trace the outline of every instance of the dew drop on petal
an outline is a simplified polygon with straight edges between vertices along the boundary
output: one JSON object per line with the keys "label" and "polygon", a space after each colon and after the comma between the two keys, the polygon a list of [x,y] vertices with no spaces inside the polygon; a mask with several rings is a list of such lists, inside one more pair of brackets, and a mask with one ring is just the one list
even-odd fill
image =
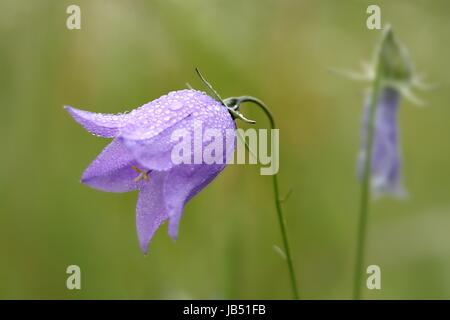
{"label": "dew drop on petal", "polygon": [[174,111],[181,109],[183,107],[183,103],[179,101],[174,101],[174,102],[170,104],[169,108]]}

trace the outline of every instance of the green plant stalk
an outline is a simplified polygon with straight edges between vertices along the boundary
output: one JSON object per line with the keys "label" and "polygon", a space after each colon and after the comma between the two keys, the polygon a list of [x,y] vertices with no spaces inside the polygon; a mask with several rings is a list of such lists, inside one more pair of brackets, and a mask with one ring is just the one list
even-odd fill
{"label": "green plant stalk", "polygon": [[[233,118],[238,118],[248,123],[255,123],[255,121],[246,118],[238,110],[241,103],[248,102],[254,103],[260,107],[268,118],[269,120],[271,129],[276,129],[274,118],[265,104],[260,100],[251,96],[243,96],[235,98],[230,98],[223,100],[201,73],[197,67],[196,72],[202,81],[214,95],[230,112],[233,116]],[[290,276],[294,300],[298,300],[299,298],[294,266],[291,256],[289,242],[288,240],[286,224],[282,210],[278,184],[277,174],[272,175],[277,215],[281,231],[285,253]],[[250,152],[252,152],[244,140],[244,143]]]}
{"label": "green plant stalk", "polygon": [[354,286],[353,297],[355,301],[361,299],[362,277],[365,256],[367,227],[369,208],[369,204],[371,197],[371,172],[375,125],[376,114],[382,79],[379,63],[377,62],[375,78],[372,87],[369,108],[367,140],[365,154],[366,155],[364,164],[360,200],[360,205],[358,229],[356,254]]}
{"label": "green plant stalk", "polygon": [[[284,249],[286,255],[286,259],[288,267],[292,289],[293,297],[295,300],[299,300],[299,295],[298,291],[295,271],[291,254],[287,231],[286,223],[282,209],[277,174],[272,175],[273,179],[273,184],[277,216],[281,232]],[[243,96],[238,98],[239,103],[247,102],[251,102],[256,104],[262,109],[269,120],[271,129],[276,129],[274,118],[269,110],[265,104],[260,100],[256,98],[249,96]]]}

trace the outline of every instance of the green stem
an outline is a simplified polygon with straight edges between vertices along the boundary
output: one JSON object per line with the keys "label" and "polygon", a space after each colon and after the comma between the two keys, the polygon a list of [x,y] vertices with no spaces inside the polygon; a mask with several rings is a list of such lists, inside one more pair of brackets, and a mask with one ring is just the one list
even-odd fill
{"label": "green stem", "polygon": [[[282,209],[278,184],[277,174],[272,175],[276,209],[282,237],[290,278],[294,300],[298,300],[299,296],[297,287],[296,276],[294,267],[291,255],[287,232],[286,224]],[[245,102],[251,102],[256,104],[262,109],[269,120],[271,129],[276,129],[274,118],[269,110],[265,104],[260,100],[256,98],[249,96],[243,96],[236,98],[239,104]]]}
{"label": "green stem", "polygon": [[[211,91],[222,104],[229,110],[232,115],[248,123],[255,123],[255,122],[246,118],[238,111],[240,103],[246,102],[250,102],[254,103],[260,107],[268,118],[270,122],[271,129],[276,129],[274,118],[265,104],[259,99],[249,96],[243,96],[235,98],[230,98],[223,100],[210,84],[203,76],[197,67],[195,70],[202,81]],[[273,174],[273,182],[275,198],[275,203],[277,211],[277,215],[279,222],[288,266],[294,299],[298,300],[299,298],[295,273],[291,256],[285,221],[282,210],[279,192],[277,175]],[[231,108],[231,105],[238,108]]]}
{"label": "green stem", "polygon": [[369,105],[368,117],[367,140],[365,152],[365,157],[362,180],[358,230],[356,256],[354,288],[354,299],[357,300],[361,299],[362,277],[364,264],[366,241],[367,224],[369,208],[369,204],[371,196],[371,190],[370,186],[371,176],[372,158],[375,126],[376,112],[381,85],[381,73],[378,66],[376,68],[376,74],[373,83]]}

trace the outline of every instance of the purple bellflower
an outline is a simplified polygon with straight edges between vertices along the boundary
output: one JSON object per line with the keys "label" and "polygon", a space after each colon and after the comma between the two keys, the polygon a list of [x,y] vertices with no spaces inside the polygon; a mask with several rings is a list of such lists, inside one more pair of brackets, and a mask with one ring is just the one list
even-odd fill
{"label": "purple bellflower", "polygon": [[[404,197],[408,194],[402,184],[401,173],[401,160],[398,137],[398,114],[401,97],[404,97],[417,104],[423,104],[420,100],[416,98],[411,90],[413,86],[425,89],[424,85],[415,74],[407,49],[394,37],[391,27],[387,26],[382,41],[375,54],[375,63],[367,69],[366,74],[352,77],[370,81],[372,84],[376,82],[375,78],[379,77],[379,89],[374,108],[373,137],[370,182],[375,195],[389,194],[395,197]],[[361,139],[361,147],[358,158],[358,177],[363,179],[366,156],[370,126],[371,102],[372,92],[369,92],[364,109],[362,134]]]}
{"label": "purple bellflower", "polygon": [[[65,107],[72,117],[88,131],[96,136],[113,139],[85,171],[82,176],[81,182],[93,188],[108,192],[125,192],[139,190],[136,212],[136,225],[140,246],[143,252],[147,253],[149,243],[155,232],[164,221],[169,220],[168,232],[172,239],[176,239],[180,220],[185,204],[205,187],[225,168],[230,152],[234,152],[235,136],[230,139],[224,139],[224,145],[223,162],[211,164],[175,164],[171,159],[171,153],[176,142],[171,137],[174,130],[184,130],[192,133],[200,121],[204,130],[211,129],[220,130],[226,136],[225,130],[237,128],[227,107],[204,93],[194,90],[173,91],[128,113],[115,115],[94,113],[73,108],[69,106]],[[205,140],[201,144],[207,144]]]}
{"label": "purple bellflower", "polygon": [[[397,118],[400,99],[400,95],[398,91],[390,87],[382,88],[378,101],[374,132],[371,184],[375,195],[380,195],[383,193],[391,194],[395,196],[402,197],[406,195],[401,179],[401,162],[398,139],[398,129]],[[367,101],[364,108],[361,149],[358,159],[358,176],[362,178],[366,155],[365,153],[368,133],[369,101]]]}

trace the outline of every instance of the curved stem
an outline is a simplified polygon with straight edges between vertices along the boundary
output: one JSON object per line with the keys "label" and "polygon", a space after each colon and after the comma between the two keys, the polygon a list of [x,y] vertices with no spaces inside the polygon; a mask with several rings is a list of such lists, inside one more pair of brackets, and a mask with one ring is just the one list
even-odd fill
{"label": "curved stem", "polygon": [[368,117],[367,140],[365,151],[365,158],[363,172],[361,192],[359,218],[356,255],[355,268],[354,288],[353,297],[356,301],[361,298],[362,276],[364,263],[366,242],[367,220],[368,220],[369,204],[371,193],[370,183],[371,177],[372,158],[375,126],[376,112],[381,84],[381,73],[378,66],[376,70],[376,75],[373,83],[369,105]]}
{"label": "curved stem", "polygon": [[[202,81],[221,103],[226,107],[233,116],[233,118],[238,118],[248,123],[255,123],[255,122],[244,117],[239,111],[240,104],[246,102],[252,102],[260,107],[268,118],[270,122],[271,129],[275,129],[275,123],[274,118],[265,104],[259,99],[249,96],[243,96],[235,98],[230,98],[223,100],[197,68],[195,70]],[[279,222],[288,266],[294,299],[298,300],[299,298],[294,267],[292,261],[284,216],[282,211],[281,202],[279,191],[277,175],[273,173],[273,182],[275,199],[275,203],[277,211],[277,215]]]}
{"label": "curved stem", "polygon": [[[296,276],[291,255],[287,232],[286,224],[282,209],[277,174],[273,174],[273,184],[277,214],[278,219],[282,236],[284,248],[286,255],[286,259],[289,271],[293,295],[294,299],[298,300],[299,296],[297,287]],[[257,105],[262,109],[269,120],[271,129],[276,129],[275,121],[273,116],[265,104],[260,100],[256,98],[249,96],[236,97],[237,105],[244,102],[251,102]]]}

